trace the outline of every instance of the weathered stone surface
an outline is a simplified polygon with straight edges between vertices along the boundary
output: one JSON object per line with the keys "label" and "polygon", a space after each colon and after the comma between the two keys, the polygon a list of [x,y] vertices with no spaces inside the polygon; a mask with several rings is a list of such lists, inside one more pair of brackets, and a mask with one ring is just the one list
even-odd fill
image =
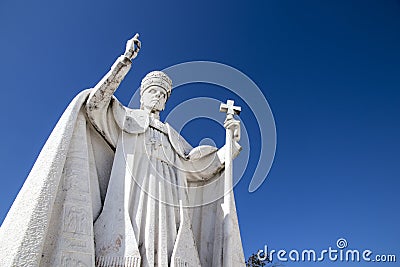
{"label": "weathered stone surface", "polygon": [[227,145],[220,149],[208,146],[193,148],[169,125],[159,121],[159,112],[163,110],[172,89],[172,81],[162,72],[152,72],[143,79],[141,90],[141,108],[137,110],[126,108],[112,95],[130,69],[131,61],[139,53],[140,43],[136,36],[128,42],[125,54],[117,59],[111,69],[94,88],[83,92],[75,98],[64,113],[44,147],[0,230],[0,266],[207,266],[244,266],[244,259],[233,193],[224,194],[232,179],[230,171],[224,172],[241,149],[237,132],[240,128],[231,113],[238,109],[230,102],[223,108],[229,113],[225,126],[227,130]]}

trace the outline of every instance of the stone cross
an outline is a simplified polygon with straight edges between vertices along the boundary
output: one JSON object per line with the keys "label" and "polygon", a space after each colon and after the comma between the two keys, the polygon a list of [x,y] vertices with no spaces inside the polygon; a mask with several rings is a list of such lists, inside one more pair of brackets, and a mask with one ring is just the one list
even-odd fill
{"label": "stone cross", "polygon": [[234,101],[232,100],[227,100],[227,103],[221,103],[220,108],[220,112],[226,112],[227,114],[227,118],[233,118],[233,115],[239,115],[241,111],[241,107],[237,106],[234,106]]}
{"label": "stone cross", "polygon": [[[228,267],[233,266],[232,258],[233,259],[232,251],[234,251],[233,247],[234,245],[232,239],[233,236],[232,233],[233,226],[231,210],[232,212],[232,204],[233,198],[232,193],[233,181],[233,164],[232,152],[233,133],[233,128],[227,124],[223,125],[226,129],[225,161],[225,169],[224,192],[224,198],[223,202],[222,207],[224,214],[223,230],[224,232],[224,249],[228,252],[224,254],[223,263],[223,267]],[[233,119],[234,121],[233,116],[240,113],[242,107],[234,106],[234,100],[227,100],[227,103],[221,103],[220,108],[220,112],[226,112],[227,115],[225,123]]]}

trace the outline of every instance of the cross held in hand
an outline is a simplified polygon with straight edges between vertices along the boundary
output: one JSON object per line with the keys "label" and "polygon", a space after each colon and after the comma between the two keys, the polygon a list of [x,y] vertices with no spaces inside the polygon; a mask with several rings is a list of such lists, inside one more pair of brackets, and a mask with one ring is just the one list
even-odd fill
{"label": "cross held in hand", "polygon": [[239,115],[241,111],[241,107],[239,106],[234,106],[234,101],[232,100],[227,100],[227,103],[221,103],[220,108],[220,112],[225,112],[227,113],[227,117],[233,118],[233,115]]}

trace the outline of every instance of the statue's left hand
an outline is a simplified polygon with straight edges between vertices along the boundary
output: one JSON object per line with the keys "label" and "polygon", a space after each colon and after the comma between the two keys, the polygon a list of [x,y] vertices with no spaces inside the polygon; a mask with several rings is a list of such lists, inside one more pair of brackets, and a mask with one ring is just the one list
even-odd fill
{"label": "statue's left hand", "polygon": [[237,142],[239,141],[241,136],[240,131],[240,121],[236,120],[233,118],[228,118],[230,119],[226,119],[224,123],[224,127],[227,129],[232,129],[233,131],[233,140]]}
{"label": "statue's left hand", "polygon": [[141,47],[141,43],[138,38],[139,38],[139,34],[137,32],[134,37],[126,42],[126,49],[124,55],[126,57],[132,60],[132,59],[136,58]]}

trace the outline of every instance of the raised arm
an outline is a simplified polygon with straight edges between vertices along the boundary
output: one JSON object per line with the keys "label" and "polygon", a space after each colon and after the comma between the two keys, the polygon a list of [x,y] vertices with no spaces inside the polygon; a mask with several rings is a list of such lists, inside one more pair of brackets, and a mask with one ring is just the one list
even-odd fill
{"label": "raised arm", "polygon": [[118,58],[112,66],[110,70],[92,90],[86,104],[86,108],[88,116],[94,126],[106,139],[111,145],[115,146],[116,139],[114,127],[116,125],[110,125],[110,120],[112,120],[109,108],[110,102],[114,93],[119,85],[131,68],[132,59],[136,58],[141,46],[139,39],[138,41],[139,34],[137,34],[127,42],[125,53]]}

